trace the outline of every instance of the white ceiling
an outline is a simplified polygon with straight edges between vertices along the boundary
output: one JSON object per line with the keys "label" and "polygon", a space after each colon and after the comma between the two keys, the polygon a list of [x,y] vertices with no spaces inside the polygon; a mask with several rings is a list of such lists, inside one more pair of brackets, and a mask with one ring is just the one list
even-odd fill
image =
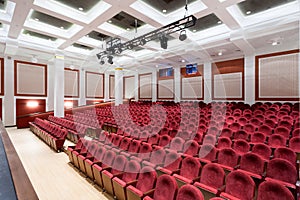
{"label": "white ceiling", "polygon": [[[68,7],[51,0],[9,0],[5,11],[0,11],[0,21],[3,25],[0,31],[0,54],[18,57],[20,56],[30,58],[34,55],[42,62],[52,61],[56,53],[64,54],[66,63],[81,67],[96,68],[102,70],[115,67],[107,64],[103,66],[98,64],[96,54],[103,50],[102,42],[85,36],[93,30],[113,37],[117,36],[126,41],[155,29],[183,18],[185,12],[184,8],[167,14],[163,14],[140,0],[102,0],[87,13]],[[114,58],[114,63],[130,70],[144,71],[153,69],[157,66],[161,67],[170,65],[175,66],[183,65],[182,60],[201,63],[213,60],[222,60],[250,55],[294,49],[299,48],[299,35],[300,1],[295,1],[260,13],[247,16],[243,15],[236,4],[244,0],[198,0],[188,5],[188,14],[192,14],[198,18],[214,13],[222,22],[222,24],[196,33],[187,30],[188,39],[184,41],[178,41],[178,34],[173,35],[176,39],[169,41],[167,50],[161,50],[159,42],[150,42],[145,45],[143,50],[135,52],[129,50]],[[126,12],[147,24],[137,29],[137,33],[133,30],[128,31],[115,26],[107,22],[111,18],[122,11]],[[70,29],[66,30],[51,26],[29,18],[34,10],[65,20],[74,24]],[[37,38],[22,33],[24,29],[58,38],[55,42]],[[79,43],[95,49],[91,51],[85,50],[73,47],[72,43]],[[280,45],[272,46],[273,40],[279,40]],[[217,55],[221,50],[223,55]]]}

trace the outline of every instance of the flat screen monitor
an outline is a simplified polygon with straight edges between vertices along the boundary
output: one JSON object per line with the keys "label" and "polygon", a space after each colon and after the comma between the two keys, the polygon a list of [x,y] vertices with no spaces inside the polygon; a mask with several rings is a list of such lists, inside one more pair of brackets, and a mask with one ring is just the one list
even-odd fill
{"label": "flat screen monitor", "polygon": [[186,74],[188,75],[192,74],[196,74],[198,71],[198,65],[196,64],[189,64],[187,65],[186,66]]}

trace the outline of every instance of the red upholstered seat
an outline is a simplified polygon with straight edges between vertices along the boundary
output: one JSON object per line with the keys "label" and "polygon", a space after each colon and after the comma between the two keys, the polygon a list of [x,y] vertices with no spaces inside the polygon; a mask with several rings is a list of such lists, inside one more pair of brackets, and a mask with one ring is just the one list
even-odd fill
{"label": "red upholstered seat", "polygon": [[291,188],[295,189],[295,185],[297,180],[297,172],[296,167],[289,162],[289,161],[279,158],[274,158],[268,163],[266,175],[266,180],[273,180],[278,182]]}
{"label": "red upholstered seat", "polygon": [[182,152],[185,141],[185,140],[179,137],[176,137],[172,139],[170,145],[170,149],[174,151],[181,152]]}
{"label": "red upholstered seat", "polygon": [[205,195],[205,199],[209,198],[209,197],[217,195],[218,191],[218,189],[222,187],[224,184],[225,177],[225,173],[223,169],[218,164],[214,163],[209,163],[205,165],[202,170],[200,180],[199,182],[195,182],[194,185],[200,189]]}
{"label": "red upholstered seat", "polygon": [[292,133],[292,137],[295,137],[300,136],[300,128],[295,128]]}
{"label": "red upholstered seat", "polygon": [[285,147],[286,145],[286,138],[281,135],[277,134],[274,134],[270,136],[268,142],[270,147],[275,148],[281,147]]}
{"label": "red upholstered seat", "polygon": [[218,149],[229,148],[231,147],[232,143],[231,139],[227,137],[220,137],[219,139],[218,137],[218,142],[217,147]]}
{"label": "red upholstered seat", "polygon": [[146,196],[144,199],[145,200],[152,200],[150,199],[159,200],[173,200],[176,198],[178,187],[175,178],[169,175],[163,175],[158,178],[155,189],[153,195]]}
{"label": "red upholstered seat", "polygon": [[295,199],[292,193],[287,188],[280,184],[276,182],[272,181],[266,181],[262,183],[261,183],[258,188],[258,193],[257,200],[293,200]]}
{"label": "red upholstered seat", "polygon": [[169,152],[166,156],[165,160],[163,164],[163,166],[156,168],[162,173],[172,175],[174,172],[179,170],[181,163],[182,159],[180,155],[181,154],[179,154],[175,152]]}
{"label": "red upholstered seat", "polygon": [[206,144],[202,145],[199,151],[199,157],[201,162],[207,163],[212,161],[216,159],[217,151],[215,147],[213,145],[209,144]]}
{"label": "red upholstered seat", "polygon": [[300,136],[296,136],[298,137],[294,137],[290,139],[289,144],[289,148],[290,148],[295,152],[299,153],[300,151]]}
{"label": "red upholstered seat", "polygon": [[272,133],[272,128],[267,125],[263,125],[258,128],[258,132],[260,132],[266,135],[267,136],[271,135]]}
{"label": "red upholstered seat", "polygon": [[266,160],[270,160],[270,155],[271,157],[272,152],[271,148],[267,145],[262,143],[259,143],[255,144],[252,148],[252,153],[255,153],[260,156],[264,159]]}
{"label": "red upholstered seat", "polygon": [[228,137],[228,138],[232,137],[232,133],[233,134],[231,129],[228,128],[224,128],[221,132],[220,138],[221,137]]}
{"label": "red upholstered seat", "polygon": [[234,171],[227,175],[226,179],[226,183],[225,192],[222,192],[220,196],[228,199],[232,199],[236,198],[246,200],[252,200],[254,196],[255,188],[255,184],[253,180],[252,180],[250,176],[240,171]]}
{"label": "red upholstered seat", "polygon": [[276,129],[275,127],[274,134],[278,134],[284,136],[282,137],[289,138],[290,136],[290,129],[287,128],[283,126],[278,126]]}
{"label": "red upholstered seat", "polygon": [[218,158],[217,161],[221,166],[222,167],[230,171],[232,171],[235,166],[237,166],[239,157],[237,153],[233,149],[229,148],[223,148],[225,149],[221,149],[218,154]]}
{"label": "red upholstered seat", "polygon": [[183,186],[179,189],[176,200],[204,200],[203,194],[202,194],[200,190],[199,190],[194,186],[188,184]]}
{"label": "red upholstered seat", "polygon": [[163,147],[168,146],[169,146],[171,139],[172,138],[168,135],[163,135],[160,137],[159,144],[158,145]]}
{"label": "red upholstered seat", "polygon": [[243,139],[237,139],[239,140],[235,140],[233,146],[233,148],[236,152],[237,153],[241,155],[243,155],[243,154],[248,152],[250,150],[250,146],[247,141],[246,141]]}
{"label": "red upholstered seat", "polygon": [[254,132],[256,128],[254,127],[256,126],[254,126],[251,124],[247,124],[243,126],[243,130],[247,132],[249,134],[255,133]]}
{"label": "red upholstered seat", "polygon": [[102,146],[103,147],[99,147],[95,153],[93,157],[88,158],[84,160],[85,170],[86,168],[86,173],[88,176],[89,177],[93,180],[94,180],[94,177],[92,167],[94,164],[102,160],[104,155],[106,151],[106,148]]}
{"label": "red upholstered seat", "polygon": [[198,154],[200,147],[200,146],[197,142],[193,140],[190,140],[184,143],[183,152],[184,154],[194,156]]}
{"label": "red upholstered seat", "polygon": [[158,165],[159,165],[163,164],[166,154],[165,149],[161,148],[159,148],[157,149],[152,151],[150,156],[149,160],[145,160],[141,163],[144,165],[152,166],[154,168]]}
{"label": "red upholstered seat", "polygon": [[125,165],[127,165],[127,158],[123,155],[118,155],[114,160],[114,161],[111,167],[107,169],[102,171],[101,174],[102,176],[103,186],[108,193],[113,194],[114,194],[112,182],[112,179],[117,175],[121,175],[119,174],[123,173]]}
{"label": "red upholstered seat", "polygon": [[242,130],[240,130],[235,133],[234,134],[234,139],[239,139],[248,140],[249,136],[249,135],[246,131]]}
{"label": "red upholstered seat", "polygon": [[126,198],[126,187],[131,184],[135,183],[135,180],[137,180],[138,173],[140,172],[140,164],[136,161],[132,160],[128,162],[127,163],[125,167],[124,173],[117,176],[112,179],[114,195],[118,198],[116,199],[125,200]]}
{"label": "red upholstered seat", "polygon": [[257,132],[255,134],[254,132],[251,136],[251,140],[250,138],[251,143],[264,143],[266,140],[266,135],[262,134],[264,133]]}
{"label": "red upholstered seat", "polygon": [[180,186],[184,184],[189,183],[189,184],[193,183],[195,179],[199,177],[201,169],[201,165],[198,159],[197,158],[188,156],[182,160],[182,164],[179,173],[173,175],[176,179],[178,181],[179,185]]}
{"label": "red upholstered seat", "polygon": [[241,157],[239,170],[255,178],[261,179],[264,172],[264,169],[265,163],[263,159],[261,157],[254,153],[246,153]]}
{"label": "red upholstered seat", "polygon": [[140,173],[136,184],[132,185],[129,185],[126,189],[127,198],[128,200],[133,199],[138,199],[142,200],[144,198],[145,194],[146,193],[153,189],[155,185],[157,177],[157,175],[155,171],[152,167],[146,166],[147,167],[143,167]]}
{"label": "red upholstered seat", "polygon": [[292,149],[284,147],[280,147],[280,148],[275,149],[274,154],[274,158],[280,158],[284,159],[288,161],[292,164],[296,166],[297,155],[296,154]]}
{"label": "red upholstered seat", "polygon": [[214,135],[206,135],[203,140],[203,143],[201,144],[208,144],[215,145],[216,143],[216,136]]}

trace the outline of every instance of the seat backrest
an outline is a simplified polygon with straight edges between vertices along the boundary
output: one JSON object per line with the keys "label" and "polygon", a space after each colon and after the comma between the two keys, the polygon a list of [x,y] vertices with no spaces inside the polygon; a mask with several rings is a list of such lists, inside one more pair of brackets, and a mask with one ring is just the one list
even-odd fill
{"label": "seat backrest", "polygon": [[208,144],[215,145],[216,143],[216,136],[214,135],[205,135],[204,139],[203,140],[203,144]]}
{"label": "seat backrest", "polygon": [[284,137],[281,135],[278,134],[274,134],[270,136],[268,142],[269,142],[269,146],[270,146],[274,148],[282,147],[286,146],[286,141],[285,137]]}
{"label": "seat backrest", "polygon": [[173,138],[170,144],[170,149],[174,150],[175,151],[182,151],[183,149],[183,147],[185,140],[179,137],[174,137],[176,138]]}
{"label": "seat backrest", "polygon": [[240,169],[253,173],[261,175],[264,171],[264,162],[262,158],[256,154],[254,153],[250,153],[250,152],[245,154],[241,157],[240,164]]}
{"label": "seat backrest", "polygon": [[112,174],[116,174],[121,172],[124,171],[124,168],[127,163],[128,162],[126,157],[123,155],[117,155],[114,160],[113,165],[112,163],[112,168],[111,172]]}
{"label": "seat backrest", "polygon": [[274,181],[266,181],[262,183],[261,183],[258,188],[258,193],[257,200],[294,200],[294,197],[292,193],[284,186]]}
{"label": "seat backrest", "polygon": [[283,126],[278,126],[276,129],[275,127],[274,134],[278,134],[281,135],[286,138],[289,138],[290,134],[290,130],[287,128]]}
{"label": "seat backrest", "polygon": [[133,160],[131,160],[126,163],[126,164],[124,173],[122,177],[122,180],[127,183],[128,182],[130,182],[137,179],[138,174],[140,171],[140,165],[137,161]]}
{"label": "seat backrest", "polygon": [[157,179],[157,181],[154,193],[153,199],[158,200],[174,200],[177,194],[177,192],[178,188],[177,183],[174,177],[169,175],[164,174]]}
{"label": "seat backrest", "polygon": [[218,137],[218,142],[217,147],[218,149],[229,148],[231,147],[232,143],[231,139],[227,137],[220,137],[219,139]]}
{"label": "seat backrest", "polygon": [[251,136],[251,142],[254,143],[264,143],[266,140],[266,135],[262,134],[264,133],[257,132],[255,134],[254,132]]}
{"label": "seat backrest", "polygon": [[201,165],[198,159],[194,157],[187,156],[187,157],[182,160],[182,163],[180,171],[180,175],[184,177],[189,179],[193,179],[199,176],[200,175]]}
{"label": "seat backrest", "polygon": [[225,129],[222,129],[220,137],[221,136],[222,137],[226,137],[230,138],[232,135],[232,130],[228,128],[223,128]]}
{"label": "seat backrest", "polygon": [[241,139],[248,140],[249,136],[249,135],[246,131],[242,130],[240,130],[235,133],[234,134],[234,139]]}
{"label": "seat backrest", "polygon": [[239,131],[241,127],[241,125],[239,123],[235,122],[230,125],[230,129],[234,132]]}
{"label": "seat backrest", "polygon": [[138,189],[144,193],[154,188],[156,182],[157,176],[157,175],[155,171],[152,167],[146,166],[141,169],[138,179],[136,187]]}
{"label": "seat backrest", "polygon": [[227,175],[226,180],[226,185],[225,192],[231,195],[240,199],[247,200],[252,200],[254,196],[255,188],[255,184],[252,178],[248,175],[240,171],[233,171]]}
{"label": "seat backrest", "polygon": [[132,140],[130,143],[128,150],[128,152],[135,153],[137,153],[139,151],[140,145],[141,142],[136,140]]}
{"label": "seat backrest", "polygon": [[211,161],[215,160],[217,152],[216,148],[213,145],[209,144],[205,144],[203,145],[202,145],[199,151],[199,158],[205,159]]}
{"label": "seat backrest", "polygon": [[200,146],[195,140],[190,140],[184,143],[183,151],[184,153],[192,156],[198,154],[198,153]]}
{"label": "seat backrest", "polygon": [[297,129],[294,129],[292,133],[292,137],[300,136],[300,128],[295,128]]}
{"label": "seat backrest", "polygon": [[239,156],[238,155],[235,151],[236,150],[234,150],[230,148],[224,148],[219,151],[218,158],[218,163],[223,165],[231,167],[235,167],[237,165]]}
{"label": "seat backrest", "polygon": [[239,154],[243,154],[248,152],[250,150],[250,146],[247,141],[246,141],[242,139],[237,139],[239,140],[235,140],[233,145],[233,149]]}
{"label": "seat backrest", "polygon": [[255,127],[251,124],[247,124],[243,126],[243,130],[250,134],[251,134],[255,131]]}
{"label": "seat backrest", "polygon": [[280,147],[276,149],[275,148],[274,154],[274,158],[280,158],[284,159],[288,161],[292,164],[294,165],[296,164],[297,156],[296,154],[292,149],[284,147]]}
{"label": "seat backrest", "polygon": [[279,158],[274,158],[268,163],[266,176],[270,178],[271,178],[289,183],[294,184],[296,183],[297,179],[297,172],[296,167],[289,162],[289,161]]}
{"label": "seat backrest", "polygon": [[269,160],[272,152],[271,148],[267,145],[262,143],[259,143],[255,144],[252,148],[252,153],[255,153],[263,158],[263,159],[268,160]]}
{"label": "seat backrest", "polygon": [[150,161],[153,164],[162,164],[165,158],[166,154],[165,150],[162,148],[160,148],[156,150],[151,152]]}
{"label": "seat backrest", "polygon": [[271,135],[272,133],[272,128],[267,125],[263,125],[258,128],[258,132],[260,132],[266,135]]}
{"label": "seat backrest", "polygon": [[294,151],[298,153],[299,151],[300,153],[300,136],[296,136],[298,137],[294,137],[290,139],[289,144],[289,148],[290,148]]}
{"label": "seat backrest", "polygon": [[224,185],[225,174],[224,170],[218,164],[214,163],[207,163],[203,168],[201,173],[200,182],[211,187],[215,188],[219,188]]}
{"label": "seat backrest", "polygon": [[194,186],[189,184],[183,186],[179,189],[176,200],[204,200],[204,198],[202,192]]}
{"label": "seat backrest", "polygon": [[123,138],[120,144],[120,149],[123,150],[127,150],[130,144],[131,139],[126,137],[124,138]]}
{"label": "seat backrest", "polygon": [[178,153],[174,152],[171,152],[167,154],[164,162],[164,167],[169,170],[172,171],[178,170],[180,167],[182,159],[181,157]]}
{"label": "seat backrest", "polygon": [[169,145],[169,144],[171,140],[170,136],[166,135],[162,135],[160,138],[159,142],[159,146],[163,146],[161,147],[165,146]]}

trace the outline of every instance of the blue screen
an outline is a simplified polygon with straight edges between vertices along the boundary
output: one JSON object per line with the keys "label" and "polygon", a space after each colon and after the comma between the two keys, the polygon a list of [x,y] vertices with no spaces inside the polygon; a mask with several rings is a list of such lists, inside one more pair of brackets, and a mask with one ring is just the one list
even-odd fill
{"label": "blue screen", "polygon": [[186,74],[194,74],[198,72],[198,69],[197,64],[189,64],[187,65],[186,66]]}

